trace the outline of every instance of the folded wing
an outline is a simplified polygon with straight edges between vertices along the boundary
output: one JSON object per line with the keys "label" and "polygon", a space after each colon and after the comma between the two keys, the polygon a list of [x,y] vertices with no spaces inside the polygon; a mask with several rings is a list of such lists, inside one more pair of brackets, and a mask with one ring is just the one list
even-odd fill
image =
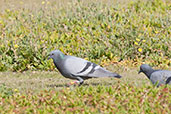
{"label": "folded wing", "polygon": [[98,77],[116,77],[118,78],[122,77],[117,74],[109,71],[96,64],[83,59],[71,56],[70,57],[66,59],[65,63],[65,67],[70,74],[73,74],[71,75],[78,77],[76,76],[81,77],[95,77],[93,78]]}

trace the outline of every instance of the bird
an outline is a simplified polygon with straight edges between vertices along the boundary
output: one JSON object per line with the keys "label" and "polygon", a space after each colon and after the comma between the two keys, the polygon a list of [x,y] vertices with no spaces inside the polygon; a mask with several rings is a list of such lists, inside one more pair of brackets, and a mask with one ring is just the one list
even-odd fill
{"label": "bird", "polygon": [[171,71],[167,70],[156,70],[152,68],[152,67],[147,64],[142,64],[140,67],[140,69],[138,73],[139,74],[142,72],[146,75],[149,80],[151,80],[152,84],[157,85],[157,87],[158,87],[163,84],[171,84]]}
{"label": "bird", "polygon": [[76,83],[79,83],[77,84],[81,85],[85,82],[83,81],[86,80],[90,78],[108,77],[122,78],[120,77],[123,77],[118,74],[113,72],[111,72],[109,71],[99,65],[96,64],[87,60],[74,56],[66,55],[59,50],[54,50],[50,52],[48,59],[53,59],[53,62],[56,67],[61,74],[66,78],[73,79],[73,80],[77,80]]}

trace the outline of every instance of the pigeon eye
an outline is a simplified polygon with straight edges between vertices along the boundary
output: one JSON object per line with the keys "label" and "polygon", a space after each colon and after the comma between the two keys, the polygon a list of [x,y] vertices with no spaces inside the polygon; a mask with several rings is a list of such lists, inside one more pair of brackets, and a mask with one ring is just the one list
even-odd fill
{"label": "pigeon eye", "polygon": [[54,53],[51,54],[54,55]]}

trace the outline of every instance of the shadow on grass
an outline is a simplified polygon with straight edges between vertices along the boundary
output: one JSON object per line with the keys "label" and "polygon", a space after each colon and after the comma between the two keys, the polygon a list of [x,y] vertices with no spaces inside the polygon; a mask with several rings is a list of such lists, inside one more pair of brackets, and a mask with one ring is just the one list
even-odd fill
{"label": "shadow on grass", "polygon": [[[86,86],[84,87],[89,86],[99,86],[97,85],[110,86],[114,84],[112,83],[102,83],[104,84],[100,83],[96,83],[92,82],[94,83],[85,83],[81,85],[80,86],[81,87],[82,86]],[[50,84],[52,85],[47,85],[47,87],[57,88],[64,87],[77,86],[79,86],[79,85],[75,85],[61,84]]]}
{"label": "shadow on grass", "polygon": [[90,84],[86,83],[81,86],[96,86],[100,85],[109,86],[114,84],[110,83],[96,83],[92,82],[94,83],[88,83]]}
{"label": "shadow on grass", "polygon": [[69,87],[69,85],[65,84],[50,84],[52,85],[47,85],[47,87],[57,88],[64,87]]}

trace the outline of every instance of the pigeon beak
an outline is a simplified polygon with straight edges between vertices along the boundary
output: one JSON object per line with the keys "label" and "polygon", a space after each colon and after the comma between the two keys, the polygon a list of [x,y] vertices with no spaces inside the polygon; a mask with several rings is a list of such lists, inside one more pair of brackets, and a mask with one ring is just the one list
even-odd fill
{"label": "pigeon beak", "polygon": [[52,58],[50,57],[52,56],[48,55],[48,60]]}
{"label": "pigeon beak", "polygon": [[50,57],[49,55],[48,60],[52,58]]}
{"label": "pigeon beak", "polygon": [[137,73],[140,74],[142,71],[141,70]]}

